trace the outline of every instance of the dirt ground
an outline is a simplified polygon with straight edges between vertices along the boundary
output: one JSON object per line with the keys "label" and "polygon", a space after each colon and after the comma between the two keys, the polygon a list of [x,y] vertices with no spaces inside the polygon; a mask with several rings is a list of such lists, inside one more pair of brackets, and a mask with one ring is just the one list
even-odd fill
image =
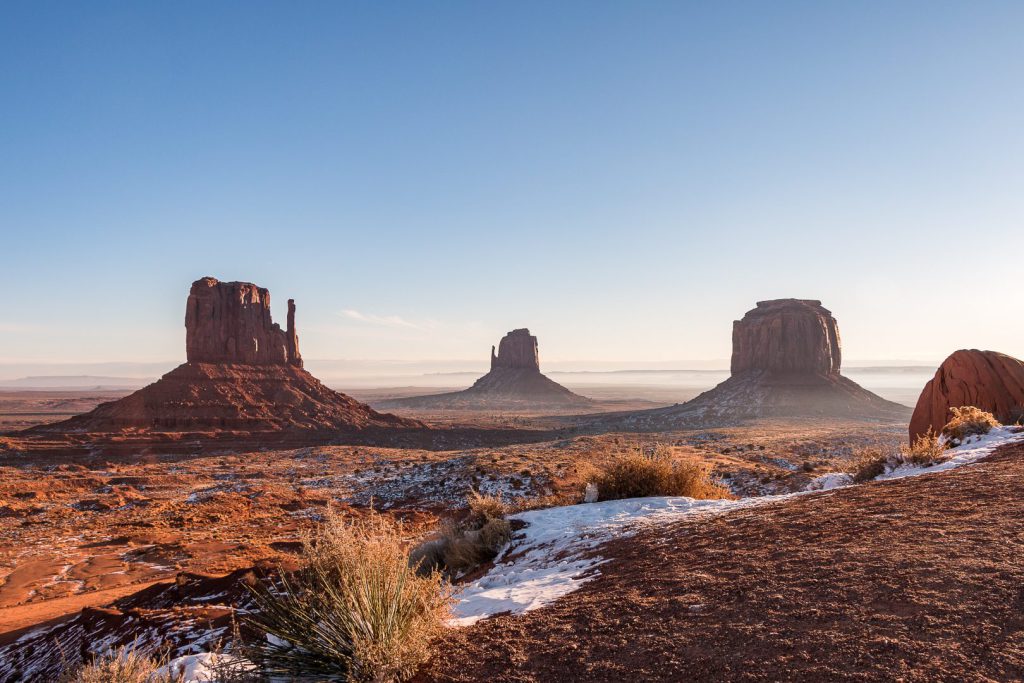
{"label": "dirt ground", "polygon": [[91,410],[101,403],[115,400],[129,394],[130,390],[97,389],[99,390],[0,390],[0,432],[22,429],[41,424],[59,421]]}
{"label": "dirt ground", "polygon": [[185,457],[153,454],[135,459],[80,458],[58,465],[50,458],[8,458],[9,466],[0,466],[0,635],[32,623],[34,604],[40,621],[89,606],[106,604],[115,596],[183,571],[216,575],[262,562],[284,561],[293,553],[302,530],[319,518],[328,505],[356,514],[370,506],[408,520],[411,534],[433,527],[441,516],[458,513],[471,489],[512,499],[556,494],[572,500],[582,492],[581,470],[628,450],[663,443],[673,446],[678,457],[703,460],[741,496],[798,490],[819,474],[843,467],[856,444],[897,443],[905,426],[808,421],[799,423],[764,422],[723,430],[650,435],[623,434],[585,435],[539,443],[450,451],[334,446]]}
{"label": "dirt ground", "polygon": [[523,615],[498,617],[452,632],[419,680],[456,681],[618,681],[627,680],[774,681],[778,680],[1013,681],[1024,680],[1024,445],[1006,447],[980,464],[946,472],[828,492],[653,530],[603,547],[600,555],[611,558],[596,579],[551,605]]}

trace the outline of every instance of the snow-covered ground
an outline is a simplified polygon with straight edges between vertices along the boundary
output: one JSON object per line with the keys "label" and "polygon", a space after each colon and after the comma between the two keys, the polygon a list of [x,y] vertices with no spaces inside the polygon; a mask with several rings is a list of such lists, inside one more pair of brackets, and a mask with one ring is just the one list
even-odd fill
{"label": "snow-covered ground", "polygon": [[[599,565],[606,561],[593,551],[604,542],[634,534],[645,525],[673,522],[696,515],[714,515],[744,507],[760,505],[814,492],[851,485],[852,477],[843,473],[831,473],[814,479],[806,492],[733,500],[698,500],[682,497],[657,497],[610,501],[544,509],[519,514],[512,517],[528,524],[495,561],[495,566],[483,577],[463,588],[455,609],[454,624],[469,625],[483,618],[504,612],[520,613],[541,607],[575,590],[583,583],[599,575]],[[894,479],[947,470],[975,462],[991,453],[998,446],[1024,439],[1024,431],[1002,426],[949,451],[950,459],[930,467],[901,466],[882,475],[878,479]]]}

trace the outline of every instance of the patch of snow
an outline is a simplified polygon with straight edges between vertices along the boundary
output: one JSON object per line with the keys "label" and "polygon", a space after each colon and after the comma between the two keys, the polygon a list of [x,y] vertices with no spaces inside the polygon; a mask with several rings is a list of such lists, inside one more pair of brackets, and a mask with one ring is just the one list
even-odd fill
{"label": "patch of snow", "polygon": [[907,465],[902,465],[877,477],[876,480],[889,480],[948,470],[975,462],[989,455],[999,446],[1024,440],[1024,431],[1017,427],[1009,426],[994,427],[987,434],[969,437],[960,445],[947,451],[950,455],[949,459],[931,466],[926,467]]}
{"label": "patch of snow", "polygon": [[538,608],[570,592],[596,575],[595,568],[605,560],[588,552],[610,539],[632,535],[644,524],[660,524],[698,513],[716,513],[766,502],[768,498],[737,500],[699,500],[683,497],[651,497],[549,508],[521,513],[510,517],[528,525],[495,561],[495,567],[483,577],[463,588],[455,609],[454,625],[469,625],[485,617],[504,612],[523,612]]}
{"label": "patch of snow", "polygon": [[[847,473],[831,473],[816,478],[812,483],[816,488],[801,492],[735,500],[698,500],[682,497],[638,498],[550,508],[521,513],[510,517],[527,524],[495,560],[494,567],[483,577],[463,587],[454,610],[453,625],[465,626],[487,617],[506,612],[519,613],[539,608],[575,590],[583,583],[597,576],[599,565],[606,561],[593,551],[610,540],[631,536],[646,525],[663,524],[698,515],[715,515],[847,485],[853,480]],[[893,479],[948,470],[972,463],[992,453],[996,447],[1024,439],[1024,430],[1002,427],[951,450],[951,459],[930,467],[901,467],[878,478]]]}
{"label": "patch of snow", "polygon": [[816,477],[805,487],[804,491],[823,491],[848,486],[853,484],[853,478],[851,474],[839,472],[835,472],[822,475]]}
{"label": "patch of snow", "polygon": [[198,654],[187,655],[175,658],[166,665],[161,667],[150,676],[151,680],[156,681],[171,678],[176,680],[180,677],[181,683],[211,683],[219,679],[217,671],[217,667],[229,667],[233,670],[244,671],[256,671],[256,665],[242,658],[231,655],[205,652]]}

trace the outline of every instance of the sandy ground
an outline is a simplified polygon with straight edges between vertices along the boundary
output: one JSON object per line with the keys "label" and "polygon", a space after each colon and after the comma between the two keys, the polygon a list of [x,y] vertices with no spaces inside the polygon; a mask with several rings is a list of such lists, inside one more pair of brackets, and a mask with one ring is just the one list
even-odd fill
{"label": "sandy ground", "polygon": [[182,571],[217,574],[291,556],[301,531],[319,517],[328,505],[357,514],[369,505],[411,521],[411,529],[426,528],[463,507],[469,489],[501,494],[507,498],[549,495],[578,496],[582,489],[581,473],[588,464],[601,462],[622,451],[659,442],[671,445],[680,457],[692,457],[710,463],[716,473],[743,495],[799,490],[820,473],[843,467],[856,444],[898,442],[906,426],[807,421],[796,423],[764,422],[731,429],[642,436],[629,434],[587,435],[533,444],[436,452],[422,450],[335,446],[192,457],[149,455],[133,461],[78,458],[75,462],[55,465],[51,460],[26,457],[0,469],[0,635],[30,622],[31,605],[38,605],[40,622],[62,612],[110,602],[108,591],[142,586]]}
{"label": "sandy ground", "polygon": [[772,681],[781,680],[1014,681],[1024,679],[1024,483],[1024,445],[1006,447],[981,463],[953,471],[826,492],[704,520],[679,523],[601,547],[601,556],[612,557],[595,580],[548,606],[524,615],[499,617],[451,633],[419,680],[447,681],[607,681],[640,680]]}
{"label": "sandy ground", "polygon": [[22,429],[37,425],[66,419],[72,416],[90,411],[100,403],[115,400],[129,394],[130,390],[102,390],[0,390],[0,432]]}

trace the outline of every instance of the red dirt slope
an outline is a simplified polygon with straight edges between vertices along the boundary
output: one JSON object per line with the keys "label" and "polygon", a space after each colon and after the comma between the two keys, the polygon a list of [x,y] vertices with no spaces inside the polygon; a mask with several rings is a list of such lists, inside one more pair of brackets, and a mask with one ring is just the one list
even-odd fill
{"label": "red dirt slope", "polygon": [[788,680],[813,681],[1004,681],[1024,679],[1024,445],[1006,447],[982,463],[947,472],[807,496],[707,520],[679,523],[606,546],[601,576],[546,608],[518,616],[498,617],[452,633],[419,679],[445,681],[615,681],[632,680],[765,681]]}

